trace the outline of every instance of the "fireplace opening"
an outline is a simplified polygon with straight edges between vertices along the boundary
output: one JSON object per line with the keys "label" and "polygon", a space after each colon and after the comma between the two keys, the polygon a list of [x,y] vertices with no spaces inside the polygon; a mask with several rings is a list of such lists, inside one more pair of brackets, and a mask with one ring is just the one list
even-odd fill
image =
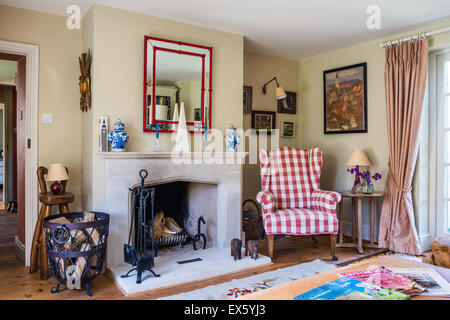
{"label": "fireplace opening", "polygon": [[[217,233],[216,227],[217,197],[217,186],[213,184],[180,181],[150,186],[155,189],[155,200],[154,223],[156,244],[158,248],[191,245],[193,241],[198,233],[199,223],[201,231],[206,237],[207,247],[215,247],[217,243],[216,237]],[[149,224],[151,217],[151,201],[149,196],[146,203],[147,220],[145,224],[149,236],[151,232]],[[195,244],[196,248],[203,247],[204,242],[202,238]],[[137,213],[139,209],[139,203],[135,202],[135,207]],[[204,224],[198,220],[203,217]],[[138,230],[136,224],[134,230]]]}

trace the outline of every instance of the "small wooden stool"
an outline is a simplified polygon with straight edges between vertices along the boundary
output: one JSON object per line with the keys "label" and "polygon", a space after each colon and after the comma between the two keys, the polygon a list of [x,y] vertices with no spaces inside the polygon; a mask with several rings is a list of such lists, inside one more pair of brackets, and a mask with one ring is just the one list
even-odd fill
{"label": "small wooden stool", "polygon": [[38,248],[39,248],[41,261],[40,278],[42,280],[47,280],[49,277],[48,259],[45,242],[45,234],[43,230],[43,219],[51,215],[52,205],[58,205],[60,213],[68,213],[69,211],[68,204],[74,201],[74,194],[65,191],[67,181],[63,181],[61,182],[63,189],[60,194],[54,194],[51,192],[47,192],[47,186],[44,175],[48,174],[48,169],[44,167],[39,167],[37,173],[41,191],[39,194],[39,199],[42,204],[33,237],[29,272],[32,273],[37,271]]}

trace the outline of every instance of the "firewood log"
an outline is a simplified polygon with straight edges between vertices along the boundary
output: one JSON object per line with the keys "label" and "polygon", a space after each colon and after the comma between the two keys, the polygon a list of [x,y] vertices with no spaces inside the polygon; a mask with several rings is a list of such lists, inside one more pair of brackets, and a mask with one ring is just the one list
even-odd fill
{"label": "firewood log", "polygon": [[[92,241],[91,242],[92,245],[98,246],[100,238],[99,232],[94,228],[87,228],[86,231],[88,236],[90,236]],[[95,220],[95,213],[89,212],[84,212],[83,222],[91,222]]]}
{"label": "firewood log", "polygon": [[[87,262],[85,257],[78,257],[76,261],[76,265],[75,269],[79,277],[81,277],[84,270]],[[82,252],[91,250],[91,246],[87,243],[84,243],[82,246],[80,251]]]}

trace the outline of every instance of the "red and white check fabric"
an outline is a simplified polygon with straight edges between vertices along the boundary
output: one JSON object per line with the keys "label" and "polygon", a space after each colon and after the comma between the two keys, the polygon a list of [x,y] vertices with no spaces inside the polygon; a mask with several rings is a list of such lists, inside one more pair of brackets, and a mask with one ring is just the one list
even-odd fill
{"label": "red and white check fabric", "polygon": [[283,234],[284,235],[307,235],[330,234],[337,234],[338,230],[338,221],[335,214],[325,213],[327,212],[314,211],[310,209],[280,209],[282,210],[277,210],[271,214],[264,216],[263,220],[265,229],[267,235]]}
{"label": "red and white check fabric", "polygon": [[278,234],[299,235],[330,234],[337,234],[336,204],[341,200],[341,195],[335,192],[319,190],[322,161],[322,151],[316,147],[309,150],[285,147],[272,150],[268,154],[266,150],[260,149],[260,159],[262,190],[257,196],[257,201],[262,204],[264,225],[268,235]]}

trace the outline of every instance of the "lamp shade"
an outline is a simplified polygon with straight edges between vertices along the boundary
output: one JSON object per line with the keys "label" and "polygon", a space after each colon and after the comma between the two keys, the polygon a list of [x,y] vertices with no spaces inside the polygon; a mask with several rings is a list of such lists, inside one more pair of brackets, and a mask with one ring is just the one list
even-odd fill
{"label": "lamp shade", "polygon": [[62,163],[52,163],[54,164],[50,164],[46,178],[47,181],[59,181],[68,180],[69,178],[65,165]]}
{"label": "lamp shade", "polygon": [[365,166],[370,166],[372,165],[366,154],[363,150],[359,149],[354,149],[351,153],[345,164],[346,165],[350,165],[350,166],[354,165]]}
{"label": "lamp shade", "polygon": [[285,90],[281,87],[277,87],[276,89],[275,96],[276,94],[276,99],[279,100],[285,98],[287,96]]}

